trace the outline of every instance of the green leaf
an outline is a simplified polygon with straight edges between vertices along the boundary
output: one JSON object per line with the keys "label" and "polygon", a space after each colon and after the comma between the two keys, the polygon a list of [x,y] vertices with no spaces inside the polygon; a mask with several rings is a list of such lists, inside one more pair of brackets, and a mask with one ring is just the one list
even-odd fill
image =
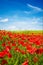
{"label": "green leaf", "polygon": [[14,65],[18,65],[18,61],[20,60],[17,60]]}

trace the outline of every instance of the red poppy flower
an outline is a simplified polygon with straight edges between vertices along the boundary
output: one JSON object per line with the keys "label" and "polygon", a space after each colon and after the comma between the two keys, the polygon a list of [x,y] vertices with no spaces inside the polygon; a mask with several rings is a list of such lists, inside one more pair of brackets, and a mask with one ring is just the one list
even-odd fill
{"label": "red poppy flower", "polygon": [[28,65],[28,60],[26,60],[26,61],[21,64],[23,65]]}
{"label": "red poppy flower", "polygon": [[8,63],[7,60],[2,60],[2,61],[1,65],[7,64]]}
{"label": "red poppy flower", "polygon": [[33,60],[34,63],[38,62],[38,58],[36,57],[34,57]]}
{"label": "red poppy flower", "polygon": [[4,52],[0,52],[0,58],[3,58],[5,56]]}

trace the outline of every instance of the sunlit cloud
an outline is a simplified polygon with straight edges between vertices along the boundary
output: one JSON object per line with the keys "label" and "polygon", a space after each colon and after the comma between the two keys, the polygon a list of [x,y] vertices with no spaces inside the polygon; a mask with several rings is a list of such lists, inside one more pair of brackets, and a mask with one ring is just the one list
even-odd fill
{"label": "sunlit cloud", "polygon": [[7,29],[6,27],[6,30],[18,30],[18,28],[14,25],[9,25]]}
{"label": "sunlit cloud", "polygon": [[24,11],[25,14],[31,14],[31,11]]}
{"label": "sunlit cloud", "polygon": [[[7,30],[42,30],[43,22],[43,17],[34,17],[28,18],[30,17],[25,17],[19,18],[21,17],[17,15],[9,18],[8,19],[7,21],[9,22],[3,23],[2,22],[3,26],[1,25],[0,24],[0,29]],[[1,20],[2,20],[2,19],[1,18]]]}
{"label": "sunlit cloud", "polygon": [[31,4],[27,4],[27,6],[35,10],[39,11],[43,11],[43,9],[40,8],[32,5]]}
{"label": "sunlit cloud", "polygon": [[24,13],[28,15],[32,15],[36,14],[40,12],[41,13],[43,13],[43,9],[32,5],[31,4],[27,4],[27,7],[32,9],[29,10],[31,11],[25,10]]}
{"label": "sunlit cloud", "polygon": [[6,19],[0,19],[0,22],[8,22],[8,18],[4,18]]}
{"label": "sunlit cloud", "polygon": [[[8,30],[42,30],[42,24],[43,22],[41,21],[42,17],[38,18],[35,17],[31,18],[27,18],[29,19],[25,18],[25,22],[24,20],[18,20],[14,21],[13,19],[12,23],[8,24],[10,25],[5,25],[5,29],[3,26],[3,29]],[[9,22],[8,21],[8,23],[9,23]]]}

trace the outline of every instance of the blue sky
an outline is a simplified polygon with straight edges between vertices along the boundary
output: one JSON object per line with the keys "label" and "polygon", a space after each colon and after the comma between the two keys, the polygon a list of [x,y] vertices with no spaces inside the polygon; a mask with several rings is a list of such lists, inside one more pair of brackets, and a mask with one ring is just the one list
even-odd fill
{"label": "blue sky", "polygon": [[0,30],[42,30],[43,22],[43,0],[0,0]]}

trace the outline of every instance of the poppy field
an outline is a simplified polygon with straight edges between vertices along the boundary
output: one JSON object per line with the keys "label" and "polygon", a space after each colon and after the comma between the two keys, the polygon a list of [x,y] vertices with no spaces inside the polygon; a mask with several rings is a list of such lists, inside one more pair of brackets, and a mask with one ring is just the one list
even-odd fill
{"label": "poppy field", "polygon": [[32,32],[32,30],[29,34],[29,30],[27,33],[27,31],[21,32],[14,32],[2,30],[0,30],[0,65],[43,65],[43,33],[42,35],[43,32],[39,32],[41,31],[34,33],[36,32]]}

